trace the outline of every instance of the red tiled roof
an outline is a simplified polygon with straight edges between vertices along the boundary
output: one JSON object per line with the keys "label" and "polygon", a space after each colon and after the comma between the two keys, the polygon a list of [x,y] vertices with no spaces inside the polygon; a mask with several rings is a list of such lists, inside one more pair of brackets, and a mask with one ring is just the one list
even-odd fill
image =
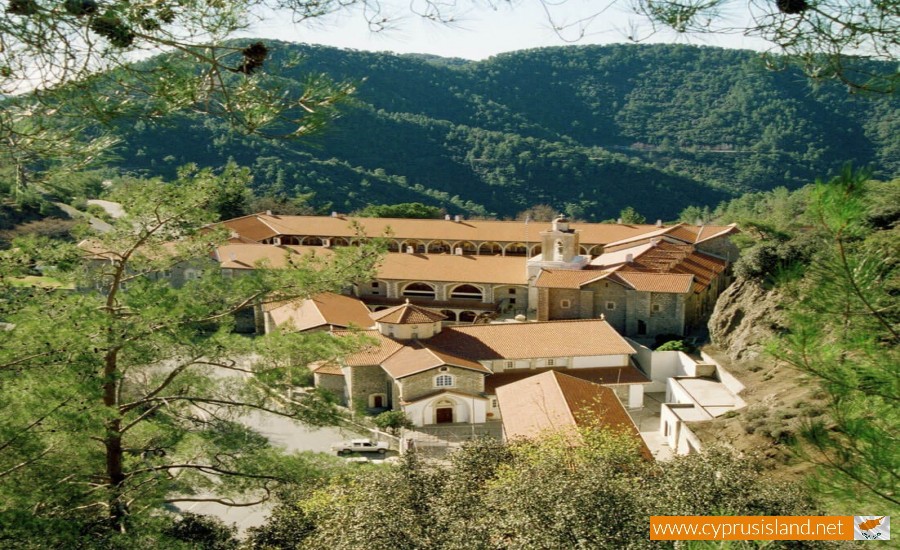
{"label": "red tiled roof", "polygon": [[[640,452],[645,459],[652,459],[652,455],[640,436],[638,429],[612,390],[608,388],[554,371],[550,371],[529,377],[498,389],[497,395],[506,436],[511,439],[538,437],[547,432],[571,430],[575,428],[604,428],[628,434],[640,442]],[[572,432],[571,437],[578,436]]]}
{"label": "red tiled roof", "polygon": [[324,326],[348,327],[352,324],[360,328],[368,328],[373,326],[373,322],[369,315],[369,311],[363,302],[355,298],[332,293],[322,293],[305,300],[301,299],[272,304],[263,308],[268,311],[276,325],[280,326],[286,323],[291,323],[296,331],[303,331]]}
{"label": "red tiled roof", "polygon": [[446,316],[439,312],[426,308],[408,302],[385,310],[375,312],[370,314],[371,319],[381,323],[398,324],[402,325],[409,324],[432,323],[438,322],[446,319]]}
{"label": "red tiled roof", "polygon": [[398,379],[446,365],[477,371],[487,374],[492,373],[489,369],[477,362],[453,356],[424,347],[417,348],[410,346],[406,346],[383,362],[381,366],[392,378]]}
{"label": "red tiled roof", "polygon": [[[550,228],[549,222],[496,221],[490,220],[464,220],[460,221],[444,220],[333,217],[311,216],[279,216],[263,214],[262,213],[224,221],[222,225],[248,238],[259,240],[276,235],[335,237],[353,238],[358,235],[351,222],[360,223],[366,235],[377,236],[385,234],[390,228],[393,239],[442,240],[453,242],[468,241],[516,243],[525,241],[533,243],[541,242],[540,232]],[[654,225],[605,224],[573,222],[569,226],[580,233],[579,238],[581,243],[587,245],[602,245],[656,232],[662,229]]]}
{"label": "red tiled roof", "polygon": [[428,340],[429,347],[440,349],[456,356],[475,360],[614,355],[629,355],[636,352],[606,321],[598,319],[517,323],[509,323],[448,327]]}
{"label": "red tiled roof", "polygon": [[538,288],[558,288],[575,289],[580,288],[586,284],[602,279],[610,274],[610,271],[590,269],[580,270],[557,270],[543,269],[533,284]]}
{"label": "red tiled roof", "polygon": [[366,338],[373,340],[373,342],[366,345],[361,349],[344,357],[343,363],[348,366],[376,366],[380,365],[395,353],[404,348],[404,344],[383,335],[378,330],[352,331],[346,331],[338,330],[333,333],[339,337],[357,337],[361,335]]}
{"label": "red tiled roof", "polygon": [[687,293],[691,291],[694,279],[693,275],[687,274],[652,273],[621,271],[616,273],[616,277],[622,280],[636,290],[647,292],[672,293]]}
{"label": "red tiled roof", "polygon": [[553,371],[598,384],[611,386],[618,385],[643,384],[652,382],[643,373],[634,366],[629,365],[618,367],[568,368],[557,367],[538,369],[513,369],[493,374],[485,379],[485,394],[494,394],[498,388],[538,374]]}

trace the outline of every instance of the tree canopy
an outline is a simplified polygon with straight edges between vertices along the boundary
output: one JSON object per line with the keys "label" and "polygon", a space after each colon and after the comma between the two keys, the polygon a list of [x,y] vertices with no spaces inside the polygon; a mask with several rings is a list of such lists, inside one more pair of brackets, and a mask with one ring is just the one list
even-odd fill
{"label": "tree canopy", "polygon": [[[376,243],[335,251],[327,257],[291,257],[289,269],[272,269],[263,264],[241,272],[224,271],[210,257],[223,235],[208,224],[217,220],[211,207],[230,178],[247,177],[239,170],[221,178],[211,171],[188,167],[175,182],[136,181],[114,192],[127,212],[106,233],[94,235],[80,245],[43,242],[39,247],[14,246],[2,253],[0,318],[10,324],[0,354],[0,540],[30,543],[43,532],[48,545],[68,546],[77,538],[129,532],[132,527],[151,523],[164,504],[210,500],[239,504],[267,499],[281,484],[306,482],[325,466],[322,458],[283,454],[240,419],[250,411],[261,411],[316,425],[338,423],[343,415],[327,393],[287,391],[309,362],[345,354],[356,342],[327,335],[273,334],[252,340],[233,331],[244,314],[270,301],[302,297],[368,278],[380,251]],[[38,269],[75,284],[75,292],[14,285],[11,276]]]}

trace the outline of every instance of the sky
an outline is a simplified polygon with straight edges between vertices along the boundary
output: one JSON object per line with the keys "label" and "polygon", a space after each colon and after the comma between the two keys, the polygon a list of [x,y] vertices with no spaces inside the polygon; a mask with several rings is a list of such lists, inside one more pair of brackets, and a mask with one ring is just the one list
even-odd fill
{"label": "sky", "polygon": [[[389,29],[373,33],[368,27],[362,13],[347,13],[316,22],[314,26],[291,23],[289,16],[270,17],[253,27],[245,35],[369,51],[389,51],[397,53],[424,53],[442,56],[479,60],[504,52],[530,48],[576,44],[608,44],[629,42],[629,35],[645,36],[650,30],[646,22],[629,10],[628,0],[617,0],[594,20],[584,37],[576,41],[569,40],[577,37],[577,30],[569,29],[565,38],[556,33],[538,0],[524,0],[513,7],[504,4],[496,9],[476,7],[457,12],[454,23],[443,25],[424,20],[412,13],[407,3],[391,4],[392,0],[382,1],[386,15],[399,17]],[[737,33],[685,38],[670,32],[654,35],[646,42],[685,43],[733,48],[763,50],[767,47],[763,42]],[[552,7],[554,22],[570,23],[600,10],[606,5],[592,0],[565,0]],[[747,15],[740,13],[725,13],[725,24],[738,25]]]}

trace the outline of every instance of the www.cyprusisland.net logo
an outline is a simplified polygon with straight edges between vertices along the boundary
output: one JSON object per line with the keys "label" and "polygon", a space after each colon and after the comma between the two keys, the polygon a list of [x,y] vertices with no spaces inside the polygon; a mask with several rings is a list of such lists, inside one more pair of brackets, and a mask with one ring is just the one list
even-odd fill
{"label": "www.cyprusisland.net logo", "polygon": [[854,516],[854,540],[890,540],[890,516]]}

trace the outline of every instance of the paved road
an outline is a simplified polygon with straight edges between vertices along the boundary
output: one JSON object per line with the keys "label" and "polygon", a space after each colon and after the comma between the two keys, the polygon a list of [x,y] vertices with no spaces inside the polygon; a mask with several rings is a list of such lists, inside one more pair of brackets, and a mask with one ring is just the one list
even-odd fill
{"label": "paved road", "polygon": [[[325,452],[333,454],[330,450],[331,445],[342,440],[363,437],[355,432],[334,427],[313,428],[296,423],[289,419],[260,411],[246,416],[244,422],[269,438],[272,443],[283,448],[288,452],[301,451]],[[203,502],[201,503],[182,503],[178,508],[184,511],[217,516],[227,523],[235,523],[242,533],[249,527],[263,524],[272,506],[268,503],[249,507],[230,507],[216,503]],[[368,457],[374,461],[385,458],[375,453],[366,453],[374,456]]]}

